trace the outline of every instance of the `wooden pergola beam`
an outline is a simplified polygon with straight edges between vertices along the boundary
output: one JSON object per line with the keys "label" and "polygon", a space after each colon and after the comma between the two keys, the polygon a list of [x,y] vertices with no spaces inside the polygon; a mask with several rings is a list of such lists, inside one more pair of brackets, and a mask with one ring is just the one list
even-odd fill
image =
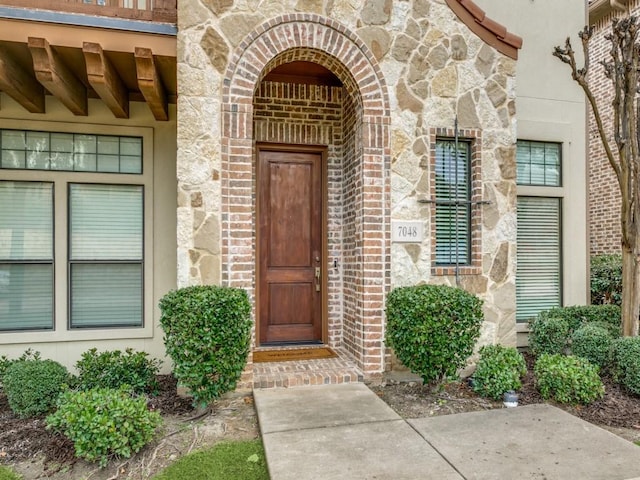
{"label": "wooden pergola beam", "polygon": [[4,47],[0,47],[0,89],[6,93],[28,111],[32,113],[45,113],[45,91],[43,86],[13,58],[8,50]]}
{"label": "wooden pergola beam", "polygon": [[136,67],[138,84],[141,92],[150,108],[155,119],[161,121],[167,121],[169,117],[168,114],[168,103],[165,88],[159,76],[152,52],[149,48],[136,47],[134,52]]}
{"label": "wooden pergola beam", "polygon": [[110,61],[105,55],[100,44],[88,42],[84,42],[82,50],[84,55],[89,83],[115,116],[117,118],[129,118],[129,105],[128,90],[125,86],[123,80],[115,69]]}
{"label": "wooden pergola beam", "polygon": [[71,71],[62,61],[57,54],[51,47],[46,39],[35,37],[28,37],[28,46],[32,56],[36,78],[48,91],[56,97],[75,115],[84,116],[88,115],[87,98],[87,90],[85,86]]}

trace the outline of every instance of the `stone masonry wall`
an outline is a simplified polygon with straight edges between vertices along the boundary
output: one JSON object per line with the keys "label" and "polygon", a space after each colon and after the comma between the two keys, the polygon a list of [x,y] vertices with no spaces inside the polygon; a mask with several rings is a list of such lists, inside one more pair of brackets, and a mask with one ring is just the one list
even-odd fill
{"label": "stone masonry wall", "polygon": [[[390,287],[427,282],[454,284],[452,272],[432,269],[432,238],[428,233],[420,244],[390,244],[386,219],[423,221],[425,233],[432,230],[430,206],[417,201],[433,197],[431,175],[433,132],[452,130],[456,116],[462,130],[481,133],[475,158],[478,199],[489,203],[474,207],[474,221],[479,229],[473,252],[479,260],[477,267],[461,277],[461,286],[484,298],[486,319],[483,342],[515,344],[515,253],[516,231],[515,145],[515,61],[497,52],[469,31],[442,0],[181,0],[178,4],[178,172],[179,195],[178,220],[178,284],[225,283],[252,288],[253,248],[252,177],[249,160],[258,128],[253,132],[251,97],[245,105],[246,89],[254,88],[254,80],[244,80],[268,73],[260,68],[289,47],[328,51],[321,62],[340,77],[348,94],[361,100],[359,122],[344,132],[344,143],[352,135],[352,150],[343,152],[343,172],[362,184],[354,193],[347,215],[355,214],[345,243],[353,242],[353,290],[352,317],[361,324],[353,324],[354,348],[365,373],[381,372],[383,297],[379,295]],[[225,239],[225,228],[233,229],[240,239]],[[268,36],[289,21],[278,35]],[[305,19],[297,28],[295,18]],[[374,214],[366,214],[369,203]]]}

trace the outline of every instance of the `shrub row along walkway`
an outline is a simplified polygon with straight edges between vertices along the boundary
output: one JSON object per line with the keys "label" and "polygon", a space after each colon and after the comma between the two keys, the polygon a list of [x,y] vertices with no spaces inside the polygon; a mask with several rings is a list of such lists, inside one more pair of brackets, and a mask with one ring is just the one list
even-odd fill
{"label": "shrub row along walkway", "polygon": [[393,479],[482,480],[506,478],[560,480],[640,480],[640,448],[602,429],[549,405],[533,405],[508,409],[404,420],[363,384],[346,384],[284,389],[254,390],[255,403],[269,468],[271,480]]}

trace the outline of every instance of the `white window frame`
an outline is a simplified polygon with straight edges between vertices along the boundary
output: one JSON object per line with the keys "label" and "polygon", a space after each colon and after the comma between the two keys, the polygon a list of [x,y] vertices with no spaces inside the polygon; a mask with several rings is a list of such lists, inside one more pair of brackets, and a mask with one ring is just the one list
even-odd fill
{"label": "white window frame", "polygon": [[[0,344],[24,344],[50,342],[152,338],[154,330],[153,319],[154,315],[153,292],[153,218],[153,129],[149,127],[128,127],[72,123],[57,123],[42,121],[29,121],[10,119],[0,119],[0,129],[13,129],[70,133],[143,137],[142,163],[142,174],[107,173],[1,169],[0,174],[3,180],[18,181],[39,181],[54,183],[54,330],[20,331],[4,332],[0,333]],[[92,183],[134,185],[143,185],[144,197],[144,252],[143,327],[121,327],[78,329],[69,329],[69,300],[68,237],[68,183]]]}

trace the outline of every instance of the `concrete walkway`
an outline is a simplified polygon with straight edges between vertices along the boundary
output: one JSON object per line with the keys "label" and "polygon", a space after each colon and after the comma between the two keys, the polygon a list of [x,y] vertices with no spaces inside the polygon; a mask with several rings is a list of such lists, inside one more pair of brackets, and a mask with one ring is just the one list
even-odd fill
{"label": "concrete walkway", "polygon": [[539,405],[409,420],[405,421],[362,383],[253,391],[270,473],[272,480],[330,480],[337,479],[360,480],[462,480],[509,480],[513,479],[560,480],[640,480],[640,447],[552,406]]}

